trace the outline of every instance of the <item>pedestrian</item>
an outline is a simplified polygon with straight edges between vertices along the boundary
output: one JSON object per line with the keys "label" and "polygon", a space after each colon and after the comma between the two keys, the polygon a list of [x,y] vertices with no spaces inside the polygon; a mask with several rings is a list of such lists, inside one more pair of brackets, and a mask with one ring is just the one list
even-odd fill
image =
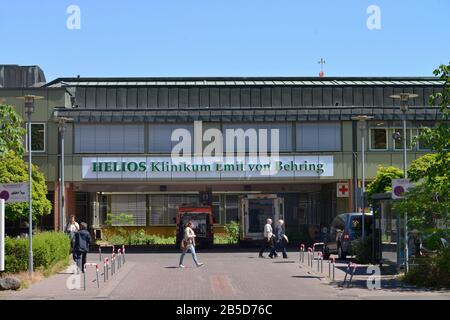
{"label": "pedestrian", "polygon": [[180,257],[179,266],[180,268],[184,268],[183,261],[186,253],[189,251],[191,252],[193,259],[197,267],[200,267],[204,264],[199,262],[198,261],[195,249],[195,240],[196,236],[192,228],[194,224],[190,220],[186,225],[184,231],[184,236],[181,242],[181,245],[182,253]]}
{"label": "pedestrian", "polygon": [[78,268],[84,273],[84,267],[86,263],[87,253],[89,252],[89,248],[91,240],[91,237],[87,229],[87,225],[84,221],[80,225],[80,230],[75,234],[74,239],[74,259],[76,262]]}
{"label": "pedestrian", "polygon": [[281,251],[282,254],[284,259],[288,258],[286,250],[286,244],[288,243],[288,239],[286,235],[285,236],[284,220],[280,219],[279,219],[277,224],[275,228],[275,231],[277,246],[278,251]]}
{"label": "pedestrian", "polygon": [[80,226],[79,225],[76,221],[75,219],[75,215],[71,215],[70,218],[70,219],[66,227],[66,232],[69,234],[70,238],[71,249],[71,253],[73,253],[74,241],[74,237],[76,233],[80,230]]}
{"label": "pedestrian", "polygon": [[272,219],[268,218],[266,221],[266,225],[264,227],[264,237],[261,248],[259,254],[259,258],[264,258],[263,254],[265,250],[269,249],[270,253],[269,252],[269,256],[272,260],[277,255],[275,251],[274,241],[275,235],[273,234],[272,223]]}

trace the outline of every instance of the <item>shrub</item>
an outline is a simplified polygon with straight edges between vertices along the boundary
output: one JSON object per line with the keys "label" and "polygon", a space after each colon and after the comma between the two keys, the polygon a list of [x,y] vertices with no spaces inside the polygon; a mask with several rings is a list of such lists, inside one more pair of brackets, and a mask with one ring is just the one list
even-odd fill
{"label": "shrub", "polygon": [[231,244],[238,243],[240,238],[240,225],[238,222],[232,221],[231,222],[225,225],[224,227],[226,234],[228,238],[228,243]]}
{"label": "shrub", "polygon": [[[43,232],[33,236],[33,259],[35,268],[42,268],[46,269],[60,262],[67,260],[70,249],[70,240],[68,236],[62,233],[56,232]],[[28,253],[29,247],[28,238],[14,238],[6,237],[5,246],[5,271],[14,273],[28,270]]]}
{"label": "shrub", "polygon": [[110,244],[119,245],[125,244],[126,245],[166,245],[175,244],[175,237],[166,237],[158,235],[147,235],[144,229],[140,229],[139,231],[135,232],[129,232],[126,234],[121,233],[117,234],[113,234],[105,236],[105,240]]}
{"label": "shrub", "polygon": [[352,249],[354,256],[355,254],[355,259],[357,263],[363,263],[361,264],[370,263],[372,260],[372,244],[373,238],[371,234],[370,236],[366,236],[364,242],[361,237],[353,241],[352,242]]}
{"label": "shrub", "polygon": [[441,288],[450,288],[450,248],[446,248],[438,252],[436,256],[429,258],[424,258],[416,259],[417,264],[411,265],[408,273],[404,276],[403,280],[408,283],[424,287]]}

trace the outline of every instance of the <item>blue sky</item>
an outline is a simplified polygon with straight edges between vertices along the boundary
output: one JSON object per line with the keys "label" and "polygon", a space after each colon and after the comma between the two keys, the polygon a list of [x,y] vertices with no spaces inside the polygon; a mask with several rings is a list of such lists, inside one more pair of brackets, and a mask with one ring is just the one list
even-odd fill
{"label": "blue sky", "polygon": [[[29,1],[21,0],[0,0],[0,64],[41,65],[48,80],[65,76],[292,76],[317,76],[320,69],[318,62],[322,56],[325,60],[325,75],[330,76],[432,76],[432,71],[438,64],[450,62],[450,49],[448,15],[450,11],[450,0],[339,0],[306,0],[127,0],[52,0]],[[74,4],[81,8],[81,30],[70,30],[66,27],[67,7]],[[369,16],[365,10],[372,4],[379,6],[381,13],[381,30],[369,30],[365,24]]]}

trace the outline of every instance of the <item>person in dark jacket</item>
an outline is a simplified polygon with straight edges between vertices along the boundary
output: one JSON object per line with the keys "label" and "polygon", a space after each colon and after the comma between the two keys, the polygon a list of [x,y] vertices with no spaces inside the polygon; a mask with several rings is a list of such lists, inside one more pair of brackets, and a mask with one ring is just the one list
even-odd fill
{"label": "person in dark jacket", "polygon": [[86,263],[87,253],[88,253],[91,240],[91,236],[87,230],[87,225],[84,221],[80,225],[80,230],[75,234],[74,253],[74,259],[76,262],[78,268],[84,273],[84,266]]}
{"label": "person in dark jacket", "polygon": [[286,246],[288,239],[286,235],[285,236],[284,224],[284,220],[280,219],[277,224],[275,228],[275,232],[277,247],[278,251],[282,253],[284,259],[288,258],[286,250]]}

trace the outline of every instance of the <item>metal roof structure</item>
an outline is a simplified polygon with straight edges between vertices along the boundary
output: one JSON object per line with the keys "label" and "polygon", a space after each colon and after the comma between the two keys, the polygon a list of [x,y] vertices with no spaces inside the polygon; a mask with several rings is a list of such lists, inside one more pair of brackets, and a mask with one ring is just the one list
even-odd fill
{"label": "metal roof structure", "polygon": [[429,108],[428,103],[429,96],[442,90],[444,82],[436,78],[404,77],[340,77],[336,78],[300,77],[210,77],[204,78],[194,77],[176,78],[59,78],[47,84],[46,88],[65,88],[73,95],[72,108],[55,110],[57,114],[73,118],[78,122],[188,122],[196,120],[232,122],[243,121],[303,121],[350,120],[352,116],[360,114],[373,115],[376,120],[401,120],[400,103],[390,95],[407,92],[414,93],[419,97],[410,100],[411,111],[407,113],[410,120],[435,120],[439,118],[438,108]]}
{"label": "metal roof structure", "polygon": [[144,86],[356,86],[405,86],[442,85],[443,81],[435,78],[406,77],[312,77],[203,77],[175,77],[159,78],[154,78],[58,78],[45,85],[48,87],[81,86],[99,86],[103,87],[120,86],[133,86],[137,87]]}
{"label": "metal roof structure", "polygon": [[[351,120],[352,116],[363,114],[373,116],[373,120],[403,120],[403,113],[397,108],[382,108],[378,109],[374,108],[355,107],[349,108],[328,108],[320,110],[316,108],[288,109],[262,109],[258,110],[250,109],[224,110],[210,110],[198,109],[190,110],[186,109],[182,110],[164,109],[142,110],[91,110],[87,109],[81,110],[62,108],[55,109],[54,116],[59,116],[73,118],[75,122],[105,123],[124,122],[160,122],[164,123],[177,122],[190,122],[199,120],[210,122],[274,122],[297,121],[330,121]],[[437,107],[429,108],[411,107],[407,114],[407,120],[426,121],[435,121],[440,119],[440,113]]]}

